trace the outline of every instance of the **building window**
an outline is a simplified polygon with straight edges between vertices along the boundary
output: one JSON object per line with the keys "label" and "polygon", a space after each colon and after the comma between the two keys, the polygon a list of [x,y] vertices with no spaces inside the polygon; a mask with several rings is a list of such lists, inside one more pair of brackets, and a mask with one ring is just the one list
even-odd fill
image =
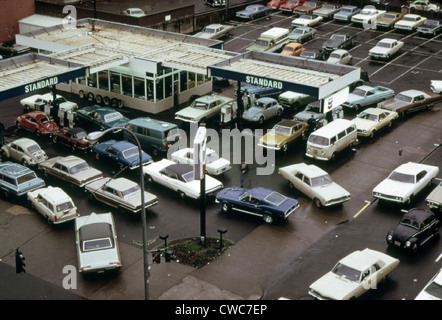
{"label": "building window", "polygon": [[118,94],[121,94],[121,77],[119,73],[111,72],[110,73],[110,79],[111,91]]}
{"label": "building window", "polygon": [[101,71],[98,73],[99,81],[99,89],[105,90],[109,91],[109,77],[108,72],[106,69],[105,71]]}
{"label": "building window", "polygon": [[91,87],[95,87],[96,89],[97,85],[97,73],[93,73],[89,75],[87,79],[87,85]]}
{"label": "building window", "polygon": [[164,98],[170,97],[172,94],[172,75],[170,74],[164,78],[164,85],[165,87]]}
{"label": "building window", "polygon": [[164,87],[163,80],[162,78],[158,79],[158,77],[155,81],[156,84],[155,89],[155,101],[157,101],[162,100],[164,96],[163,89]]}
{"label": "building window", "polygon": [[125,95],[132,97],[133,95],[133,89],[132,84],[133,86],[132,80],[132,76],[123,75],[121,76],[122,88],[122,94]]}
{"label": "building window", "polygon": [[134,77],[134,97],[137,98],[145,100],[146,99],[145,88],[145,79]]}
{"label": "building window", "polygon": [[190,89],[196,86],[196,80],[195,73],[190,73],[189,71],[188,76],[188,89]]}
{"label": "building window", "polygon": [[153,81],[148,79],[146,79],[146,88],[147,100],[152,101],[153,99],[153,89],[154,91]]}
{"label": "building window", "polygon": [[187,72],[183,71],[181,71],[180,74],[180,92],[183,92],[187,90]]}

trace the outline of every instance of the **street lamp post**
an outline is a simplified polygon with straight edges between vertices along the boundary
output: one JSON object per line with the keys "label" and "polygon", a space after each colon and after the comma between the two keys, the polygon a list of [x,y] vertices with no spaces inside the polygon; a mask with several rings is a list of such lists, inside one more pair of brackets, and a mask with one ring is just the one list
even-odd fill
{"label": "street lamp post", "polygon": [[143,256],[144,280],[145,300],[148,300],[149,296],[149,273],[147,255],[148,257],[147,242],[147,227],[146,218],[145,199],[144,176],[143,168],[142,163],[143,163],[142,150],[139,140],[133,132],[123,127],[121,128],[110,128],[103,131],[91,132],[87,137],[88,140],[96,141],[107,133],[110,132],[116,132],[122,130],[129,133],[135,142],[138,148],[139,158],[139,174],[140,178],[141,200],[142,231],[143,241]]}

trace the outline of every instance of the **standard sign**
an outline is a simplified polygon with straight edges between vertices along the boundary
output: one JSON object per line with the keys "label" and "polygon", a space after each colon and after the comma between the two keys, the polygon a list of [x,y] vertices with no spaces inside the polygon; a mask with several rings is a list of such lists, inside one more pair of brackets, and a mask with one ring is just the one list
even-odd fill
{"label": "standard sign", "polygon": [[53,78],[48,78],[43,80],[32,83],[25,86],[25,93],[28,93],[42,89],[58,84],[59,81],[58,77],[51,77]]}
{"label": "standard sign", "polygon": [[280,81],[273,80],[265,78],[258,77],[252,76],[246,76],[246,83],[257,86],[265,87],[269,88],[282,89],[283,87],[283,83]]}

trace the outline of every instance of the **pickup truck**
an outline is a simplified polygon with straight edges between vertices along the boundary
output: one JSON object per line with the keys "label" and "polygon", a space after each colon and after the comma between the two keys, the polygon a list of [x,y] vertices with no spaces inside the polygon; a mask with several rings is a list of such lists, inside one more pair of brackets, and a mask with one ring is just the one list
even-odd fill
{"label": "pickup truck", "polygon": [[372,87],[365,85],[361,85],[363,86],[356,87],[353,92],[350,93],[346,101],[342,105],[343,107],[352,109],[358,111],[363,108],[376,104],[380,102],[394,97],[394,90],[381,86]]}
{"label": "pickup truck", "polygon": [[[27,113],[34,110],[43,111],[36,107],[37,105],[41,103],[45,105],[48,104],[52,105],[53,97],[53,93],[47,93],[42,95],[38,94],[30,96],[20,100],[21,105],[25,108],[25,113]],[[60,110],[65,111],[73,111],[79,108],[76,103],[66,100],[62,95],[57,95],[56,101],[58,104]]]}
{"label": "pickup truck", "polygon": [[316,97],[305,94],[300,93],[291,91],[286,91],[279,95],[278,100],[278,101],[285,109],[296,110],[300,107],[305,105],[316,100]]}

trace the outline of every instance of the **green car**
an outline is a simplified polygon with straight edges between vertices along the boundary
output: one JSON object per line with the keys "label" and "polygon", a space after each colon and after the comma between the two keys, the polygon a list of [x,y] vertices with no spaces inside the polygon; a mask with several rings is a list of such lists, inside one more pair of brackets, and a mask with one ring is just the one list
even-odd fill
{"label": "green car", "polygon": [[309,40],[311,40],[316,33],[316,29],[310,27],[300,26],[301,27],[297,27],[293,30],[291,32],[288,37],[291,42],[294,42],[303,43]]}

